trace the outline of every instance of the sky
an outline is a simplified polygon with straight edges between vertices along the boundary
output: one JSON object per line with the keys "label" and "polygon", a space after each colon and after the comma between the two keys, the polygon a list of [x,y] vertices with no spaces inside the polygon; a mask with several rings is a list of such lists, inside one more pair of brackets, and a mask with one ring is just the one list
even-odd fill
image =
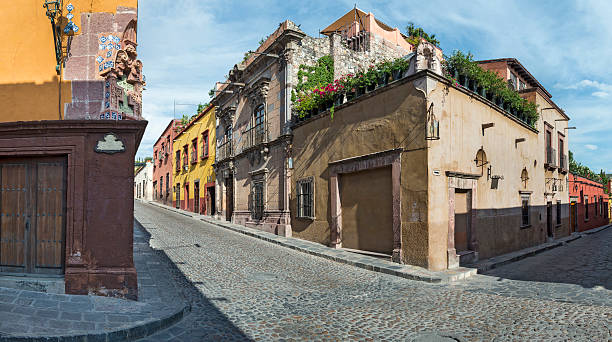
{"label": "sky", "polygon": [[260,40],[274,31],[283,20],[293,20],[306,33],[313,36],[357,5],[363,11],[373,13],[377,19],[404,32],[408,23],[412,22],[437,38],[445,54],[451,54],[454,50],[469,51],[479,60],[510,57],[517,58],[553,96],[552,100],[564,110],[571,119],[568,126],[575,126],[576,130],[569,130],[569,145],[575,159],[598,173],[600,169],[612,174],[612,137],[609,126],[612,122],[612,47],[612,19],[612,1],[581,0],[577,1],[519,1],[485,0],[457,1],[420,1],[398,0],[375,1],[339,0],[282,1],[188,0],[139,0],[138,50],[147,84],[143,96],[143,114],[149,123],[137,155],[141,158],[152,155],[152,146],[174,115],[179,119],[183,114],[194,115],[198,104],[210,101],[208,93],[216,81],[223,81],[229,70],[241,60],[246,51],[256,49]]}

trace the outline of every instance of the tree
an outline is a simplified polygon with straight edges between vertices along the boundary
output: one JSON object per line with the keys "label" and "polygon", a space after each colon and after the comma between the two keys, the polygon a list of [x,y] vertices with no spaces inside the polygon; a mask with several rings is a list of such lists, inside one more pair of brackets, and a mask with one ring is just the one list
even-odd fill
{"label": "tree", "polygon": [[422,38],[434,45],[439,46],[439,41],[435,38],[435,34],[430,35],[424,31],[421,27],[416,27],[413,22],[409,22],[406,28],[406,32],[408,37],[407,41],[416,47],[420,43],[420,38]]}

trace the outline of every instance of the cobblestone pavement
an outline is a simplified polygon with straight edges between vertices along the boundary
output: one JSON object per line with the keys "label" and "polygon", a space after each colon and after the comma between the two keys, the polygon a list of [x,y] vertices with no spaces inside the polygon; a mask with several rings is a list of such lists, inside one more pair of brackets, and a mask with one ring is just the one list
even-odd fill
{"label": "cobblestone pavement", "polygon": [[[520,281],[480,275],[459,285],[436,285],[363,270],[274,245],[150,205],[136,202],[135,216],[151,234],[151,246],[168,255],[169,261],[177,266],[174,274],[192,303],[192,312],[176,325],[141,341],[274,340],[318,340],[333,341],[356,340],[431,340],[437,336],[464,341],[612,341],[612,307],[609,301],[591,302],[565,298],[554,300],[538,297],[539,283],[544,287],[552,284]],[[599,297],[610,296],[609,290],[584,289],[584,291],[602,291]]]}
{"label": "cobblestone pavement", "polygon": [[185,300],[177,289],[176,284],[171,278],[170,270],[157,258],[153,257],[155,252],[150,248],[146,233],[135,228],[134,233],[134,260],[138,275],[139,300],[136,301],[97,296],[52,294],[7,288],[0,288],[0,341],[11,340],[27,336],[33,340],[53,340],[48,336],[62,336],[70,341],[77,340],[75,336],[80,336],[79,341],[87,337],[89,341],[109,340],[114,341],[129,339],[129,335],[144,336],[181,319],[184,310],[189,310]]}

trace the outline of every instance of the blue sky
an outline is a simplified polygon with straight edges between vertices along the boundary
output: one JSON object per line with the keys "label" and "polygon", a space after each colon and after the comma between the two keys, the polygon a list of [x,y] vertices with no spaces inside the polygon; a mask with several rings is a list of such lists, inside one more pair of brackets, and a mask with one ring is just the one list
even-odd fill
{"label": "blue sky", "polygon": [[[612,43],[612,21],[608,19],[612,11],[612,1],[499,1],[493,0],[459,1],[422,1],[389,0],[385,1],[357,1],[357,6],[389,25],[404,31],[408,22],[413,22],[438,38],[445,53],[449,54],[456,49],[472,52],[477,59],[513,57],[518,59],[553,96],[553,100],[571,117],[570,125],[578,128],[569,132],[570,147],[576,159],[598,172],[601,168],[612,174],[612,153],[608,152],[612,142],[609,126],[612,121]],[[143,62],[147,85],[143,98],[143,113],[149,123],[137,157],[152,156],[152,145],[173,116],[173,102],[192,104],[208,102],[208,92],[242,57],[245,51],[257,48],[259,40],[274,31],[280,22],[289,19],[300,25],[308,35],[317,36],[319,31],[354,7],[355,0],[268,1],[198,0],[141,0],[139,4],[139,57]],[[177,117],[194,114],[197,106],[176,106]]]}

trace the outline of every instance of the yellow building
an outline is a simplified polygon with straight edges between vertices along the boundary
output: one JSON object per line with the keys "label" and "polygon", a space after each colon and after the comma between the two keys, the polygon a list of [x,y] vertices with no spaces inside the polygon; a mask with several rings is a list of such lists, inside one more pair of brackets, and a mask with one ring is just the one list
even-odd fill
{"label": "yellow building", "polygon": [[215,159],[215,113],[214,106],[210,105],[201,112],[178,133],[173,142],[174,149],[173,153],[174,171],[174,187],[173,204],[178,208],[208,215],[212,215],[215,211],[215,175],[213,167]]}
{"label": "yellow building", "polygon": [[[131,40],[135,43],[135,29],[138,0],[47,0],[49,10],[43,7],[45,0],[21,0],[19,1],[0,1],[0,13],[3,13],[3,23],[0,27],[0,35],[4,40],[0,52],[0,100],[5,108],[11,108],[0,115],[0,122],[71,119],[88,119],[99,118],[105,108],[104,93],[101,85],[105,77],[98,69],[99,63],[95,59],[97,54],[103,59],[102,64],[117,56],[117,51],[127,50],[122,45],[127,45],[123,40],[115,43],[112,50],[99,50],[100,44],[91,44],[90,41],[109,35],[119,40],[126,34],[124,30],[133,20],[133,36]],[[99,96],[98,101],[86,103],[85,99],[91,99],[94,94]],[[56,27],[55,38],[48,14],[52,17]],[[82,81],[98,81],[98,85],[94,87]],[[140,102],[136,106],[140,111]]]}

